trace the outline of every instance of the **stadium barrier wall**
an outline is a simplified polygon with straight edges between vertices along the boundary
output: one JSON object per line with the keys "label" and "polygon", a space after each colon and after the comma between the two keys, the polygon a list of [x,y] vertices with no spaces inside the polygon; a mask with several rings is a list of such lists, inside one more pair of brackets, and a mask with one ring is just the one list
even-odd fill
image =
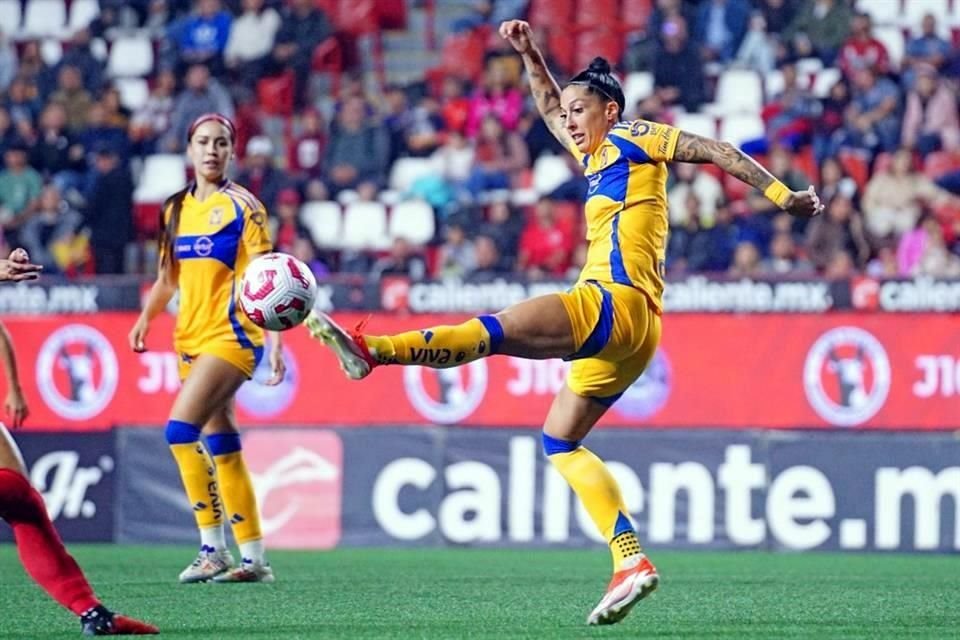
{"label": "stadium barrier wall", "polygon": [[[600,430],[590,435],[588,445],[609,463],[645,543],[651,548],[936,552],[956,553],[960,548],[960,443],[951,434],[684,430]],[[340,429],[250,429],[244,433],[245,454],[262,508],[267,544],[274,548],[323,549],[358,546],[527,546],[563,548],[601,546],[596,530],[570,490],[542,454],[539,435],[525,429],[483,429],[464,427],[409,427],[398,428]],[[98,433],[25,433],[18,435],[35,485],[43,494],[60,531],[67,541],[115,541],[127,543],[196,543],[193,517],[161,428],[130,428]],[[1,528],[3,539],[9,540],[9,529]]]}
{"label": "stadium barrier wall", "polygon": [[[837,312],[821,314],[667,314],[661,347],[645,375],[632,386],[602,421],[605,426],[623,428],[841,428],[861,430],[954,430],[960,422],[960,319],[954,314],[897,314]],[[269,376],[267,359],[238,394],[238,414],[242,424],[254,426],[305,424],[361,427],[418,424],[539,428],[554,395],[563,384],[568,362],[496,357],[441,371],[415,367],[385,367],[360,384],[345,379],[331,355],[299,328],[283,334],[289,375],[278,388],[259,384]],[[31,411],[29,430],[105,430],[117,425],[164,425],[178,385],[178,356],[172,349],[173,315],[158,316],[147,341],[150,351],[136,355],[127,346],[127,335],[137,316],[132,312],[106,312],[94,315],[3,317],[17,345],[23,385]],[[464,314],[397,315],[375,313],[368,325],[371,331],[387,333],[464,320]],[[337,316],[347,326],[367,317],[367,313],[343,312]],[[456,358],[443,350],[425,349],[424,359]]]}

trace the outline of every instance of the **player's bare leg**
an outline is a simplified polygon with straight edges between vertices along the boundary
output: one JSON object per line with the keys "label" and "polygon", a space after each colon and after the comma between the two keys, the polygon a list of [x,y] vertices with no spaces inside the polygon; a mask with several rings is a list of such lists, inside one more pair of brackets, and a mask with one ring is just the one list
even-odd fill
{"label": "player's bare leg", "polygon": [[614,574],[603,596],[586,621],[591,625],[615,624],[624,618],[636,604],[655,590],[659,583],[659,575],[649,559],[642,553],[635,533],[627,515],[617,483],[605,465],[595,455],[580,444],[607,410],[605,406],[592,399],[578,395],[565,385],[554,399],[544,425],[544,446],[549,459],[572,486],[593,520],[610,545],[614,560]]}

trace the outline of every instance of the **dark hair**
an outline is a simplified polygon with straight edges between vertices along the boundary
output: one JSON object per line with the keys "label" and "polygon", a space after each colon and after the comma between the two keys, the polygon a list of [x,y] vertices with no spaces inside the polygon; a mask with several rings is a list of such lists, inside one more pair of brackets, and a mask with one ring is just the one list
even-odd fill
{"label": "dark hair", "polygon": [[[164,203],[159,211],[159,226],[160,230],[159,247],[161,254],[161,267],[167,264],[176,265],[176,249],[177,231],[185,197],[194,185],[187,185],[186,187],[170,196]],[[216,122],[224,126],[228,131],[231,144],[236,144],[236,133],[235,126],[229,118],[217,113],[205,113],[196,118],[187,130],[186,142],[189,144],[197,128],[204,123],[210,121]],[[169,220],[165,215],[169,209]]]}
{"label": "dark hair", "polygon": [[616,102],[618,108],[618,119],[622,117],[625,106],[625,97],[620,83],[612,74],[610,63],[604,57],[595,57],[586,70],[582,71],[571,79],[569,84],[576,84],[585,86],[589,92],[599,96],[603,99]]}

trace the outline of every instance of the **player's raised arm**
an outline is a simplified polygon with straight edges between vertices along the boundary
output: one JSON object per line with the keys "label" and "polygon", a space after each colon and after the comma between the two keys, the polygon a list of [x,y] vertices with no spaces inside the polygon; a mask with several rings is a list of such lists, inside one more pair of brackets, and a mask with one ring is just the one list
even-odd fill
{"label": "player's raised arm", "polygon": [[525,20],[511,20],[501,23],[498,34],[508,41],[521,56],[527,72],[532,94],[539,112],[551,132],[567,149],[575,148],[572,138],[565,129],[561,115],[560,87],[546,66],[542,53],[534,42],[530,26]]}
{"label": "player's raised arm", "polygon": [[812,185],[805,191],[792,191],[752,158],[732,144],[681,131],[677,143],[673,161],[692,163],[711,163],[744,182],[761,191],[766,197],[783,210],[795,216],[810,217],[818,215],[824,208]]}

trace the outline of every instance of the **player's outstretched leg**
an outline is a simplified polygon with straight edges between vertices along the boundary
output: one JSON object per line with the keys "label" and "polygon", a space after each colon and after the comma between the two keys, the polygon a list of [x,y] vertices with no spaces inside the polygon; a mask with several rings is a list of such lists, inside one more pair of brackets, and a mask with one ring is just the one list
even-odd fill
{"label": "player's outstretched leg", "polygon": [[366,377],[374,367],[384,364],[421,365],[436,368],[455,367],[497,353],[504,336],[500,320],[492,315],[479,316],[458,325],[444,325],[387,336],[373,336],[361,334],[362,325],[351,333],[340,327],[332,318],[321,312],[313,312],[304,323],[313,337],[320,340],[332,349],[340,361],[341,367],[350,378],[359,379]]}

